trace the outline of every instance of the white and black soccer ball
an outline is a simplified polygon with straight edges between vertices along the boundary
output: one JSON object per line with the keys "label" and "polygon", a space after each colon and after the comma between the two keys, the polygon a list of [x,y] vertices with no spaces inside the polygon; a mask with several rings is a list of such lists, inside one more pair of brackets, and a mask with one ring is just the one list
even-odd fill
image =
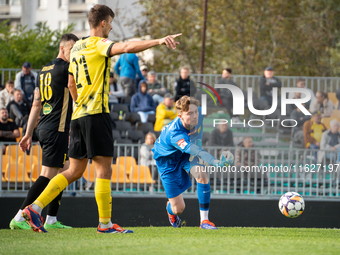
{"label": "white and black soccer ball", "polygon": [[305,203],[303,197],[299,194],[295,192],[288,192],[284,194],[280,197],[279,204],[279,209],[281,213],[287,217],[292,218],[299,217],[297,216],[301,215],[305,208]]}

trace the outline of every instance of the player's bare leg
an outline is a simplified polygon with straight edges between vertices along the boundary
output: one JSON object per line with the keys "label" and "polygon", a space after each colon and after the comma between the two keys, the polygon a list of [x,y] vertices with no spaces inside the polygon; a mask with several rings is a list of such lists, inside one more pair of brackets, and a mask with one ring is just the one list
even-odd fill
{"label": "player's bare leg", "polygon": [[111,192],[111,182],[112,170],[111,165],[112,161],[112,157],[97,156],[92,159],[94,164],[94,167],[96,171],[95,196],[98,208],[99,216],[99,225],[97,229],[97,233],[133,233],[133,231],[124,229],[117,224],[113,224],[111,221],[112,201]]}
{"label": "player's bare leg", "polygon": [[181,227],[181,221],[179,217],[177,216],[179,215],[183,212],[185,208],[185,203],[182,194],[179,195],[173,198],[169,198],[169,200],[167,203],[166,208],[169,219],[170,224],[174,227],[177,228]]}

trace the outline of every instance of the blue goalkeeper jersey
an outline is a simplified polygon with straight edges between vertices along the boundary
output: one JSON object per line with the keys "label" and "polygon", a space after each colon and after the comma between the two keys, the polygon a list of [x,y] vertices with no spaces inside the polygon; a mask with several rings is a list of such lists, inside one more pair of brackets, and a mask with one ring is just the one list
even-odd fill
{"label": "blue goalkeeper jersey", "polygon": [[190,154],[190,144],[201,144],[203,133],[203,121],[204,117],[201,113],[201,107],[198,107],[198,111],[199,115],[198,119],[198,123],[193,130],[188,130],[183,126],[179,117],[177,117],[170,123],[164,128],[159,137],[156,141],[152,150],[154,154],[154,159],[157,160],[163,157],[168,157],[174,160],[179,160],[184,153]]}

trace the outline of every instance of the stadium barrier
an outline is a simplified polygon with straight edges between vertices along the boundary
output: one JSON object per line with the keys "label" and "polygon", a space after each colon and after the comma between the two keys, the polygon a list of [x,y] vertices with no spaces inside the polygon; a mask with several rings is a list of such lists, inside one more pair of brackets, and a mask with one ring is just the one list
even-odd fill
{"label": "stadium barrier", "polygon": [[[276,198],[288,191],[295,191],[306,197],[321,199],[327,198],[339,200],[340,196],[339,186],[340,182],[338,173],[340,169],[338,159],[339,155],[333,151],[329,151],[281,148],[273,148],[213,147],[207,146],[203,148],[218,158],[222,150],[228,149],[235,154],[235,149],[240,150],[240,162],[235,162],[233,166],[221,168],[215,168],[211,166],[203,166],[210,180],[213,197],[257,197]],[[165,194],[156,166],[140,166],[140,144],[115,144],[116,156],[113,161],[111,183],[112,193],[116,194],[161,195]],[[37,144],[33,144],[29,153],[23,153],[15,142],[7,146],[4,154],[0,156],[1,169],[0,196],[8,196],[22,192],[27,192],[29,188],[38,177],[41,171],[41,147]],[[95,171],[94,164],[89,160],[88,166],[85,171],[82,178],[67,187],[65,192],[72,195],[94,193]],[[196,182],[192,176],[192,187],[187,190],[185,194],[195,194],[197,186]],[[325,152],[325,156],[322,162],[317,163],[313,157],[317,153]],[[254,156],[254,160],[244,158],[246,154]]]}
{"label": "stadium barrier", "polygon": [[[283,87],[295,87],[297,82],[299,78],[304,78],[306,82],[306,87],[312,89],[315,93],[316,91],[335,92],[340,86],[340,79],[337,77],[310,77],[288,76],[275,76],[280,79]],[[262,75],[233,75],[233,79],[240,88],[244,91],[246,91],[248,87],[252,87],[259,97],[259,80]],[[173,92],[175,81],[178,79],[179,75],[178,73],[157,73],[156,76],[163,86],[168,89]],[[190,76],[193,80],[197,82],[202,82],[214,86],[221,78],[221,74],[190,74]],[[4,85],[5,81],[9,79],[15,80],[15,74],[22,69],[15,69],[3,68],[0,69],[1,79],[1,84]],[[34,71],[39,72],[39,69],[34,69]]]}

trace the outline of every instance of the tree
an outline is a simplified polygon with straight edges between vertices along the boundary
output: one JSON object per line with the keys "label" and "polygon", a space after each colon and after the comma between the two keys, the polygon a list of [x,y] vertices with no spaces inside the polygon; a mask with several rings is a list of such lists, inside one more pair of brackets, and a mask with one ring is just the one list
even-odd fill
{"label": "tree", "polygon": [[37,23],[35,29],[26,30],[26,27],[19,25],[14,32],[8,24],[7,26],[8,21],[4,21],[0,26],[0,68],[20,68],[25,61],[31,62],[33,69],[38,69],[47,63],[51,61],[57,56],[59,48],[59,41],[63,33],[68,33],[73,30],[74,25],[70,25],[65,29],[61,31],[57,30],[53,31],[49,29],[46,23]]}
{"label": "tree", "polygon": [[[208,9],[205,62],[205,73],[220,73],[223,68],[227,66],[232,67],[235,73],[252,75],[261,74],[266,66],[274,66],[277,75],[308,76],[335,76],[338,69],[334,62],[338,59],[339,51],[337,47],[340,37],[340,22],[338,18],[340,14],[340,7],[337,0],[270,1],[266,0],[209,0]],[[183,32],[183,35],[179,38],[180,44],[174,53],[164,47],[158,47],[154,49],[155,54],[154,69],[171,72],[176,70],[182,65],[189,65],[193,72],[197,72],[199,67],[199,57],[203,11],[203,1],[193,0],[182,1],[178,0],[140,0],[139,2],[146,10],[141,14],[147,21],[135,27],[137,36],[151,35],[154,39],[168,34]]]}

